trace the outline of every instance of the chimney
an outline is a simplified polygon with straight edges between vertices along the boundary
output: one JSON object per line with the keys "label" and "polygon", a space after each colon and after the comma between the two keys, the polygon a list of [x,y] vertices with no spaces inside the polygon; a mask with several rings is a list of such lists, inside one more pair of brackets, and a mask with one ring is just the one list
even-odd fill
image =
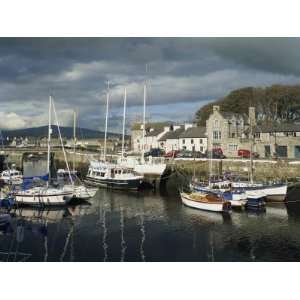
{"label": "chimney", "polygon": [[249,120],[248,120],[250,125],[255,126],[256,124],[256,118],[255,111],[255,107],[249,107],[249,117],[248,115]]}
{"label": "chimney", "polygon": [[213,108],[213,112],[219,112],[220,110],[220,106],[216,105],[214,105]]}

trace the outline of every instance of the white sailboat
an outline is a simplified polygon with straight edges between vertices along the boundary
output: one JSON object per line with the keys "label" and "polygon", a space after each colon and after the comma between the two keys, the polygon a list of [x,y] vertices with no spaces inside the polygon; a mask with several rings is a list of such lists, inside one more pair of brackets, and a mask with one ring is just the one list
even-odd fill
{"label": "white sailboat", "polygon": [[[91,185],[113,189],[132,190],[137,190],[141,185],[144,177],[140,175],[131,169],[125,167],[121,164],[110,163],[106,161],[107,129],[108,121],[109,94],[109,88],[107,92],[106,110],[105,129],[104,152],[104,161],[91,161],[88,172],[86,176],[85,182]],[[122,158],[124,158],[125,125],[126,105],[127,93],[125,87],[124,92],[124,104],[123,127],[122,150]]]}
{"label": "white sailboat", "polygon": [[[119,161],[122,165],[132,169],[136,172],[143,175],[157,175],[161,176],[164,172],[166,168],[166,163],[156,162],[149,157],[146,161],[145,158],[145,147],[146,125],[146,113],[147,91],[147,87],[146,80],[143,87],[143,119],[142,130],[143,128],[142,135],[142,143],[141,156],[140,158],[128,156],[127,158],[122,157]],[[146,73],[147,71],[147,65],[146,67]]]}
{"label": "white sailboat", "polygon": [[[24,190],[16,191],[14,195],[16,203],[20,204],[29,205],[65,205],[67,201],[71,199],[74,193],[74,190],[65,190],[62,188],[51,187],[50,184],[51,177],[50,170],[50,163],[51,143],[51,139],[52,129],[51,125],[52,117],[52,108],[53,108],[58,129],[59,136],[62,143],[62,141],[60,130],[53,101],[51,95],[49,98],[49,114],[48,137],[47,165],[48,181],[47,186],[43,187],[35,187]],[[62,147],[67,167],[68,171],[69,167],[64,148],[62,144]],[[73,180],[69,173],[70,180],[73,186]]]}
{"label": "white sailboat", "polygon": [[[64,190],[69,191],[73,191],[72,201],[73,200],[87,200],[93,197],[94,197],[97,192],[98,189],[96,188],[87,187],[83,184],[76,185],[74,184],[68,184],[70,185],[65,185],[63,186]],[[73,164],[73,168],[70,172],[71,176],[75,178],[80,179],[77,177],[76,162],[76,145],[77,141],[76,132],[76,113],[74,110],[73,115]],[[62,176],[62,177],[64,181],[65,176],[69,174],[68,170],[60,169],[57,172],[57,177]]]}

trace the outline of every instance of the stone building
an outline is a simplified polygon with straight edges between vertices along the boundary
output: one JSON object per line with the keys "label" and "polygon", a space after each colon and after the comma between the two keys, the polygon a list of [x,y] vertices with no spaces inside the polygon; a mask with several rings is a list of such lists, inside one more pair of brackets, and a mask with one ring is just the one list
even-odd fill
{"label": "stone building", "polygon": [[[248,116],[243,114],[239,114],[230,112],[224,112],[220,110],[220,106],[213,106],[213,111],[206,122],[206,127],[208,142],[208,149],[210,152],[212,148],[221,148],[225,156],[232,157],[237,156],[237,152],[241,145],[239,144],[243,143],[247,145],[242,145],[248,147],[248,140],[245,132],[249,127],[250,120]],[[249,111],[255,126],[255,111],[252,107]]]}
{"label": "stone building", "polygon": [[[208,149],[217,148],[221,148],[225,156],[230,157],[238,157],[238,150],[244,149],[250,151],[252,143],[253,147],[253,152],[257,152],[261,158],[300,158],[300,124],[290,123],[257,124],[254,107],[249,107],[248,117],[247,115],[221,111],[219,106],[214,106],[212,114],[209,117],[206,123],[206,127],[208,139]],[[254,138],[250,139],[253,134]],[[252,135],[251,132],[251,126],[252,128]]]}
{"label": "stone building", "polygon": [[291,158],[300,158],[300,124],[290,123],[277,124],[273,124],[263,125],[256,125],[253,131],[255,139],[255,150],[259,153],[261,157],[270,158],[268,157]]}

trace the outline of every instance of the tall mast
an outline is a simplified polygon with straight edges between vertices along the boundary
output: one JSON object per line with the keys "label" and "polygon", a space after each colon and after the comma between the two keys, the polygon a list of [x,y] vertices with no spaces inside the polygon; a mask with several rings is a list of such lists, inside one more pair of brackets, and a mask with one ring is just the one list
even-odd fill
{"label": "tall mast", "polygon": [[75,172],[75,159],[76,153],[75,155],[76,149],[76,142],[77,144],[76,135],[76,112],[74,109],[73,116],[73,152],[74,150],[73,155],[73,172]]}
{"label": "tall mast", "polygon": [[252,185],[253,181],[253,146],[254,140],[252,124],[252,118],[250,118],[250,137],[251,141],[250,148],[250,182]]}
{"label": "tall mast", "polygon": [[104,146],[104,161],[106,161],[107,143],[107,134],[108,118],[109,101],[109,80],[107,83],[107,87],[106,104],[106,114],[105,125],[105,129]]}
{"label": "tall mast", "polygon": [[51,136],[52,132],[51,123],[51,116],[52,102],[52,98],[50,94],[49,99],[49,103],[48,120],[48,132],[47,155],[47,169],[48,179],[47,186],[49,186],[50,178],[51,178],[50,169],[50,164],[51,156],[50,158],[51,152]]}
{"label": "tall mast", "polygon": [[210,143],[210,150],[209,165],[209,173],[208,177],[209,187],[211,186],[211,182],[212,170],[212,166],[213,150],[213,130],[211,133],[210,139],[209,137]]}
{"label": "tall mast", "polygon": [[124,90],[124,102],[123,119],[123,126],[122,143],[122,152],[121,157],[122,159],[124,158],[124,154],[125,138],[125,134],[126,118],[126,100],[127,96],[126,87]]}
{"label": "tall mast", "polygon": [[144,91],[143,108],[143,124],[142,141],[142,157],[141,159],[143,163],[144,161],[145,145],[145,135],[146,127],[145,129],[146,123],[146,92],[147,94],[146,87],[146,82],[144,85]]}

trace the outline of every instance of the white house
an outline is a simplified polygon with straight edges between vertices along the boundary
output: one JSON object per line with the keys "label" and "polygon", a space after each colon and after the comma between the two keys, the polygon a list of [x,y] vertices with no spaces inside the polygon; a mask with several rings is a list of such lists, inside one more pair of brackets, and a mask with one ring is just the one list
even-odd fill
{"label": "white house", "polygon": [[184,126],[177,125],[173,125],[173,130],[171,130],[165,133],[159,140],[160,143],[163,142],[165,146],[164,145],[164,150],[167,152],[174,150],[180,150],[179,145],[179,137],[184,131]]}
{"label": "white house", "polygon": [[204,127],[191,127],[186,129],[183,133],[179,135],[179,150],[195,151],[205,153],[207,150],[207,139],[206,128]]}
{"label": "white house", "polygon": [[[147,123],[145,127],[146,127],[145,142],[145,151],[148,151],[153,148],[160,148],[164,149],[165,145],[164,141],[159,141],[160,138],[167,132],[171,130],[172,130],[172,123],[168,122],[162,122],[160,123]],[[137,153],[141,152],[142,151],[143,143],[143,124],[139,123],[136,123],[132,126],[131,131],[131,142],[132,150]]]}

